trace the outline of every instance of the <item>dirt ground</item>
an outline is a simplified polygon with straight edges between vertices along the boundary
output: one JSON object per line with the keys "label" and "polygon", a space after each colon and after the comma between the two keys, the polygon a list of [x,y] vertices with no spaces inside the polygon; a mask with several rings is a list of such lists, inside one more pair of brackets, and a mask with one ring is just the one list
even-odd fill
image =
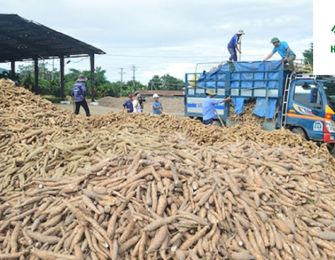
{"label": "dirt ground", "polygon": [[[89,107],[92,115],[99,114],[105,114],[111,112],[122,112],[123,108],[122,104],[128,99],[125,97],[120,98],[110,97],[105,97],[98,100],[98,105],[93,105],[89,103]],[[162,103],[164,113],[179,116],[184,116],[184,101],[182,97],[173,98],[167,97],[161,97],[160,100]],[[151,112],[151,104],[153,101],[151,97],[147,97],[144,106],[144,112],[149,113]],[[73,104],[56,104],[60,107],[68,110],[73,111]],[[83,108],[80,109],[80,114],[85,114]]]}
{"label": "dirt ground", "polygon": [[[108,107],[98,105],[94,105],[88,104],[90,109],[91,114],[93,115],[97,115],[106,114],[112,112],[119,112]],[[67,110],[74,111],[74,109],[73,104],[55,104],[59,107]],[[81,106],[80,110],[80,114],[86,115],[85,114],[85,112],[83,108]],[[118,110],[121,111],[123,110]]]}

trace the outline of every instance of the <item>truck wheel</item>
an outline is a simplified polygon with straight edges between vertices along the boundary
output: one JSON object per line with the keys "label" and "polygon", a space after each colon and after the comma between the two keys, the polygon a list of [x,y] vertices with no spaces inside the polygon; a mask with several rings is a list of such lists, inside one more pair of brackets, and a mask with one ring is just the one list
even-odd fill
{"label": "truck wheel", "polygon": [[327,147],[330,153],[334,156],[335,156],[335,144],[327,144]]}
{"label": "truck wheel", "polygon": [[302,128],[298,127],[295,127],[291,129],[292,132],[297,134],[304,138],[305,139],[307,139],[306,133],[305,132]]}
{"label": "truck wheel", "polygon": [[217,126],[221,126],[221,122],[220,124],[219,120],[214,120],[213,125]]}

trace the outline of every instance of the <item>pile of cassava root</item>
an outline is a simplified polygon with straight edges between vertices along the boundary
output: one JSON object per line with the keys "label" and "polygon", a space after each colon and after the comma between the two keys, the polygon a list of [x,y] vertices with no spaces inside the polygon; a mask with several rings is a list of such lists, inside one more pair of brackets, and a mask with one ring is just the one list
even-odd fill
{"label": "pile of cassava root", "polygon": [[233,106],[230,107],[230,119],[237,124],[241,124],[252,125],[250,124],[256,125],[260,125],[266,120],[263,118],[257,117],[257,116],[253,114],[253,111],[255,106],[255,102],[253,101],[249,101],[248,103],[244,105],[244,112],[239,115],[235,114],[235,112]]}
{"label": "pile of cassava root", "polygon": [[259,127],[247,126],[224,129],[216,127],[206,127],[194,120],[178,119],[170,116],[152,117],[145,115],[110,114],[105,116],[76,117],[22,88],[16,87],[9,81],[0,80],[0,259],[249,259],[335,259],[335,162],[324,147],[320,147],[284,130],[269,132],[262,131]]}

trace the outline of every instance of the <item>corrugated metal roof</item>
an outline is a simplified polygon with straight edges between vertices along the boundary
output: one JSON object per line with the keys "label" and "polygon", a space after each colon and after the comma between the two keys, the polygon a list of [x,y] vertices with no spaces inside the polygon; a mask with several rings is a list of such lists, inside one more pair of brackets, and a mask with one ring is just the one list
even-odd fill
{"label": "corrugated metal roof", "polygon": [[45,26],[32,21],[29,21],[15,14],[0,14],[0,62],[18,61],[26,59],[31,59],[36,57],[45,59],[53,57],[57,57],[61,56],[68,57],[79,55],[100,54],[106,54],[102,50],[66,35],[49,28]]}

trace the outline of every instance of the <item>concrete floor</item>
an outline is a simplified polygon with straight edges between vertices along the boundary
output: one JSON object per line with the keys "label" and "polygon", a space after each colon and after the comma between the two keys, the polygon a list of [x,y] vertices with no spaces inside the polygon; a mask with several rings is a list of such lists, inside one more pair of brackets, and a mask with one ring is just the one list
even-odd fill
{"label": "concrete floor", "polygon": [[[122,110],[120,109],[108,107],[97,105],[92,105],[88,103],[90,111],[92,115],[97,115],[106,114],[112,112],[121,112]],[[55,104],[59,107],[73,112],[74,111],[74,107],[73,104]],[[80,114],[86,115],[85,114],[85,112],[83,108],[81,106],[80,110]]]}

